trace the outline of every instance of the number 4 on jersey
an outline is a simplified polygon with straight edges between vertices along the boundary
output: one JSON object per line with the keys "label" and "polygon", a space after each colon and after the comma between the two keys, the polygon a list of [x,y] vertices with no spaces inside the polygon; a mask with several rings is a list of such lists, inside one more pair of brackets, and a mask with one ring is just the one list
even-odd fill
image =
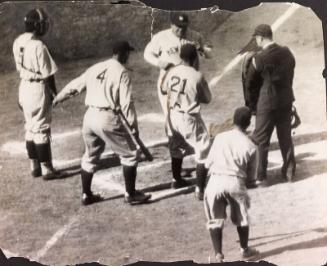
{"label": "number 4 on jersey", "polygon": [[100,73],[97,77],[97,79],[99,79],[101,83],[102,83],[105,78],[105,75],[107,71],[107,69],[106,69]]}

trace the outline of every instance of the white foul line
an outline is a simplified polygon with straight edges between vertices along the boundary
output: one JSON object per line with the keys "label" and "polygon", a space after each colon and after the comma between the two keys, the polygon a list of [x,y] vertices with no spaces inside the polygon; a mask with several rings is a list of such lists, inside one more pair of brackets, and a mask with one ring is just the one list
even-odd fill
{"label": "white foul line", "polygon": [[61,238],[66,234],[67,234],[73,225],[78,220],[77,216],[73,216],[69,221],[67,224],[62,227],[48,240],[43,248],[38,251],[34,259],[37,261],[43,257],[45,256],[49,249],[53,247],[58,241]]}
{"label": "white foul line", "polygon": [[[212,79],[209,83],[210,88],[212,88],[218,84],[218,83],[226,73],[233,69],[242,59],[245,55],[245,54],[240,55],[239,53],[223,70],[220,74]],[[293,15],[296,10],[300,7],[300,5],[292,3],[290,7],[284,12],[284,14],[279,17],[271,26],[271,27],[274,33],[287,19]]]}

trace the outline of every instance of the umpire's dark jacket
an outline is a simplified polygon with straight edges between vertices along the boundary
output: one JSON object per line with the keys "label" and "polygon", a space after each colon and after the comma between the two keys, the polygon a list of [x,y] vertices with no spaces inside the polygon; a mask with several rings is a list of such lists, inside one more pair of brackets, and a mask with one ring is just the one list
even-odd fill
{"label": "umpire's dark jacket", "polygon": [[289,48],[273,43],[255,55],[251,65],[250,66],[245,81],[245,90],[247,90],[249,94],[249,107],[258,114],[261,112],[265,112],[270,111],[291,105],[294,100],[294,96],[292,87],[295,64],[295,59]]}

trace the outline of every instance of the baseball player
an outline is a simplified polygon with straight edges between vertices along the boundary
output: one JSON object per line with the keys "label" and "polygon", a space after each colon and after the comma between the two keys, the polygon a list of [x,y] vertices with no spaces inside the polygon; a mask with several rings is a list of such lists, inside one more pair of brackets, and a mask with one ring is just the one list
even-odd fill
{"label": "baseball player", "polygon": [[[165,115],[167,113],[166,106],[166,97],[161,93],[160,88],[161,81],[167,68],[172,65],[177,65],[181,63],[180,53],[180,49],[183,44],[190,43],[195,45],[199,54],[206,58],[211,57],[211,47],[209,44],[205,43],[201,34],[188,28],[189,23],[189,19],[186,14],[177,12],[172,12],[170,17],[171,21],[171,28],[156,33],[146,47],[144,51],[144,59],[152,65],[160,69],[159,79],[157,84],[159,100]],[[199,64],[198,60],[195,64]]]}
{"label": "baseball player", "polygon": [[54,100],[54,105],[72,96],[77,95],[86,90],[85,104],[89,107],[84,117],[82,133],[85,145],[85,153],[82,158],[81,166],[82,194],[82,204],[86,205],[103,200],[100,195],[92,193],[91,188],[92,179],[106,144],[109,145],[114,152],[119,155],[123,169],[126,190],[125,197],[125,202],[132,204],[146,202],[152,195],[135,190],[135,186],[138,158],[138,152],[131,138],[124,127],[116,111],[120,109],[137,135],[138,133],[138,127],[136,113],[132,97],[132,86],[128,71],[125,67],[129,57],[130,51],[134,50],[127,41],[118,41],[113,44],[113,56],[108,60],[98,63],[86,70],[83,74],[66,85]]}
{"label": "baseball player", "polygon": [[185,152],[189,146],[193,147],[195,153],[197,182],[195,194],[198,199],[202,201],[207,172],[204,163],[210,147],[210,138],[208,132],[200,114],[201,103],[209,103],[211,100],[211,95],[208,84],[201,73],[196,68],[197,56],[197,48],[192,44],[186,44],[181,47],[180,53],[181,63],[172,67],[165,74],[161,88],[163,93],[167,94],[167,122],[166,129],[169,140],[169,146],[172,163],[172,171],[174,180],[172,187],[177,188],[189,185],[181,176],[181,170],[183,159]]}
{"label": "baseball player", "polygon": [[57,71],[57,67],[46,46],[40,39],[41,36],[45,35],[48,29],[48,21],[46,13],[41,9],[33,9],[27,13],[25,20],[25,32],[16,38],[13,44],[13,52],[17,70],[20,76],[21,80],[19,88],[19,104],[23,111],[25,120],[25,136],[27,153],[30,160],[31,170],[32,176],[36,177],[43,176],[44,179],[58,178],[58,173],[53,169],[50,139],[50,129],[52,105],[52,100],[56,92],[56,88],[54,75]]}
{"label": "baseball player", "polygon": [[207,219],[207,225],[214,249],[217,261],[222,262],[224,258],[222,250],[222,233],[227,205],[230,205],[231,220],[237,227],[241,247],[240,251],[243,258],[248,258],[258,253],[255,249],[248,247],[249,227],[248,209],[250,206],[250,199],[247,193],[247,186],[252,187],[255,181],[257,162],[257,149],[255,145],[245,133],[246,128],[250,125],[251,115],[251,110],[247,107],[242,107],[235,110],[233,119],[234,129],[216,135],[208,156],[206,163],[206,167],[208,167],[210,176],[205,192],[204,199],[204,206]]}

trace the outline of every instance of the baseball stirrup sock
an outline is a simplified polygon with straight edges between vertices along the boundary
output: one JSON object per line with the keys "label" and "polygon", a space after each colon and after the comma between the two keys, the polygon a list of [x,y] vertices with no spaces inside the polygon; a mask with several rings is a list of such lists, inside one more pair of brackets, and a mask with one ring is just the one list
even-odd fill
{"label": "baseball stirrup sock", "polygon": [[246,249],[248,246],[249,230],[249,226],[237,226],[237,229],[240,241],[240,244],[243,249]]}
{"label": "baseball stirrup sock", "polygon": [[172,174],[174,179],[177,181],[181,180],[181,171],[182,167],[183,159],[177,158],[173,158],[172,156],[171,160]]}
{"label": "baseball stirrup sock", "polygon": [[38,157],[39,161],[42,162],[51,162],[52,160],[51,149],[51,145],[49,141],[48,143],[40,144],[36,144],[36,150]]}
{"label": "baseball stirrup sock", "polygon": [[82,189],[84,194],[90,195],[92,194],[91,190],[91,186],[93,175],[93,173],[90,173],[82,169],[81,172]]}
{"label": "baseball stirrup sock", "polygon": [[197,164],[196,169],[197,186],[199,187],[200,191],[200,192],[204,192],[205,184],[207,176],[208,170],[206,169],[204,164]]}
{"label": "baseball stirrup sock", "polygon": [[218,253],[222,253],[222,228],[211,228],[210,230],[209,228],[210,235],[214,249],[215,253],[216,256]]}
{"label": "baseball stirrup sock", "polygon": [[26,148],[29,159],[36,159],[36,160],[38,159],[38,155],[36,150],[36,146],[34,142],[32,141],[26,141]]}
{"label": "baseball stirrup sock", "polygon": [[126,191],[129,195],[133,195],[135,191],[135,186],[137,170],[136,166],[123,166],[123,172],[125,183],[125,187]]}

